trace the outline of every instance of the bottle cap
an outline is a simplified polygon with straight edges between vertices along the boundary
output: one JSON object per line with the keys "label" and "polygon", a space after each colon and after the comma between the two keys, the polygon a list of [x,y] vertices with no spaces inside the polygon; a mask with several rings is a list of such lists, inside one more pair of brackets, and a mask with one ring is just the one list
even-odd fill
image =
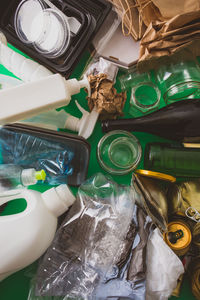
{"label": "bottle cap", "polygon": [[91,93],[90,84],[88,79],[85,75],[83,79],[79,81],[76,79],[75,78],[71,79],[65,80],[65,84],[67,88],[68,92],[69,90],[70,95],[74,95],[79,93],[81,88],[86,88],[88,92],[88,96],[90,97]]}
{"label": "bottle cap", "polygon": [[89,138],[93,131],[96,124],[97,120],[99,116],[99,114],[95,108],[87,115],[89,116],[83,115],[83,116],[80,121],[79,129],[78,134],[86,139]]}
{"label": "bottle cap", "polygon": [[27,186],[32,185],[37,183],[36,174],[36,170],[34,168],[30,168],[28,169],[23,169],[21,175],[21,182],[23,186]]}
{"label": "bottle cap", "polygon": [[42,180],[43,182],[46,178],[46,173],[43,169],[39,171],[36,171],[35,174],[35,178],[38,180]]}
{"label": "bottle cap", "polygon": [[147,170],[137,169],[139,170],[134,171],[138,174],[149,177],[153,178],[167,181],[171,182],[175,182],[176,180],[176,178],[170,175],[158,172],[151,171]]}
{"label": "bottle cap", "polygon": [[89,113],[89,112],[82,108],[78,102],[76,100],[75,102],[78,108],[82,113],[82,117],[83,118],[79,119],[73,116],[68,116],[68,117],[65,124],[65,128],[69,129],[70,130],[78,132],[78,134],[86,139],[89,138],[93,131],[97,121],[99,114],[95,108]]}
{"label": "bottle cap", "polygon": [[42,197],[45,203],[45,204],[52,213],[57,217],[64,213],[73,203],[75,200],[76,199],[66,184],[62,184],[55,188],[54,187],[46,191],[42,194]]}

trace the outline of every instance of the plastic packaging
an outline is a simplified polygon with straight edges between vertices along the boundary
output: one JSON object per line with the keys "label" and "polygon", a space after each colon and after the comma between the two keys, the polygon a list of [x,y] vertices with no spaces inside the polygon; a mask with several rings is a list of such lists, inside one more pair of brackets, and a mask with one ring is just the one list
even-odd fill
{"label": "plastic packaging", "polygon": [[15,30],[18,36],[22,41],[24,43],[29,43],[33,44],[36,50],[43,55],[52,58],[59,57],[65,52],[68,47],[70,40],[70,28],[67,16],[57,9],[46,7],[46,1],[34,0],[22,0],[19,4],[16,10],[14,20]]}
{"label": "plastic packaging", "polygon": [[[44,48],[57,51],[56,47],[61,45],[63,40],[65,50],[61,56],[51,58],[45,55],[48,53],[39,53],[35,48],[33,44],[28,44],[21,41],[15,31],[14,20],[15,13],[19,4],[20,0],[11,0],[8,5],[7,0],[2,0],[0,4],[0,27],[5,34],[11,44],[54,72],[61,74],[68,78],[72,72],[75,66],[79,61],[82,55],[101,26],[107,15],[111,9],[111,5],[108,1],[102,0],[85,0],[81,1],[73,0],[63,0],[47,1],[43,1],[45,7],[44,10],[48,9],[46,6],[52,7],[50,9],[54,11],[54,14],[50,13],[45,19],[49,24],[54,25],[53,27],[47,26],[47,32],[50,33],[54,32],[55,34],[47,37],[46,41],[52,41],[51,46],[54,46],[50,49],[50,44],[46,45],[40,45]],[[67,39],[67,35],[64,33],[65,23],[65,18],[67,18],[70,28],[70,41],[67,47],[65,49],[65,39],[63,39],[63,34]],[[33,12],[28,6],[28,12],[24,14],[25,20],[27,17],[25,24],[29,23]],[[81,24],[75,29],[74,24],[74,19],[78,21]],[[32,30],[33,34],[37,35],[41,30]],[[58,41],[57,45],[54,41]],[[45,32],[43,36],[45,38]],[[38,29],[37,24],[36,27]]]}
{"label": "plastic packaging", "polygon": [[46,183],[51,184],[57,184],[66,183],[76,186],[81,184],[86,177],[89,159],[90,148],[88,144],[85,140],[72,135],[68,135],[63,132],[58,132],[22,125],[15,125],[9,126],[0,129],[1,162],[5,164],[13,164],[20,165],[25,168],[29,168],[44,169],[47,175],[46,179]]}
{"label": "plastic packaging", "polygon": [[149,114],[138,118],[127,119],[111,120],[102,121],[102,128],[103,132],[120,129],[120,130],[137,131],[145,132],[157,135],[169,139],[181,141],[185,138],[192,137],[200,137],[200,120],[199,116],[200,112],[200,99],[191,99],[173,103],[167,106]]}
{"label": "plastic packaging", "polygon": [[40,257],[45,251],[53,240],[57,225],[57,217],[64,213],[72,204],[74,202],[75,198],[66,185],[61,185],[55,188],[52,188],[41,194],[40,192],[26,189],[22,189],[19,193],[8,196],[5,195],[0,198],[2,204],[6,203],[9,201],[24,197],[27,203],[26,209],[22,212],[14,215],[0,216],[0,239],[3,246],[0,251],[0,258],[1,262],[0,271],[0,280],[4,279],[8,276],[30,264]]}
{"label": "plastic packaging", "polygon": [[200,175],[199,165],[200,161],[200,148],[190,148],[170,146],[169,144],[161,143],[150,143],[146,145],[145,151],[144,162],[144,166],[147,170],[151,170],[161,172],[172,175],[176,176],[187,177],[199,177]]}
{"label": "plastic packaging", "polygon": [[[0,39],[0,62],[7,68],[26,83],[0,92],[0,100],[5,110],[1,110],[0,119],[0,124],[2,125],[18,121],[22,119],[28,118],[51,109],[60,107],[68,104],[71,99],[71,95],[79,93],[81,88],[86,87],[90,96],[90,85],[86,75],[82,80],[78,81],[74,78],[74,79],[67,80],[59,74],[52,75],[52,73],[44,67],[22,56],[4,45],[5,36],[1,32]],[[13,106],[13,98],[15,100]]]}
{"label": "plastic packaging", "polygon": [[146,289],[146,298],[144,299],[151,300],[167,300],[171,295],[173,291],[177,284],[177,281],[180,275],[184,273],[184,269],[183,265],[181,261],[173,252],[167,245],[164,241],[158,229],[155,229],[150,236],[147,245],[147,275],[146,282],[147,280]]}
{"label": "plastic packaging", "polygon": [[23,84],[19,86],[4,90],[0,91],[0,100],[4,108],[0,113],[0,124],[2,125],[14,122],[31,117],[39,113],[43,112],[66,105],[71,101],[71,95],[79,93],[81,88],[86,87],[90,90],[88,81],[86,78],[78,82],[76,79],[71,79],[66,81],[60,74],[55,74],[40,79],[36,81]]}
{"label": "plastic packaging", "polygon": [[77,199],[69,213],[58,231],[52,244],[45,255],[39,267],[37,275],[36,291],[36,295],[74,297],[97,299],[91,295],[98,283],[105,282],[106,278],[115,277],[117,271],[116,264],[120,262],[122,267],[124,263],[122,254],[125,250],[127,232],[130,230],[130,226],[133,215],[134,201],[132,190],[128,187],[118,185],[102,174],[98,173],[84,183],[79,189]]}
{"label": "plastic packaging", "polygon": [[37,183],[38,180],[44,181],[46,177],[46,174],[44,170],[37,171],[33,168],[25,169],[18,165],[8,164],[2,164],[4,165],[0,165],[0,188],[1,194],[4,190],[8,190],[7,186],[14,188],[19,188],[23,186],[33,185]]}
{"label": "plastic packaging", "polygon": [[48,76],[52,74],[53,73],[43,66],[27,58],[16,52],[7,46],[7,41],[5,36],[1,31],[0,33],[0,63],[11,72],[16,76],[25,82],[28,82],[38,80],[41,78]]}
{"label": "plastic packaging", "polygon": [[2,89],[6,89],[11,87],[16,86],[22,83],[23,82],[19,80],[10,76],[8,76],[0,74],[0,90]]}

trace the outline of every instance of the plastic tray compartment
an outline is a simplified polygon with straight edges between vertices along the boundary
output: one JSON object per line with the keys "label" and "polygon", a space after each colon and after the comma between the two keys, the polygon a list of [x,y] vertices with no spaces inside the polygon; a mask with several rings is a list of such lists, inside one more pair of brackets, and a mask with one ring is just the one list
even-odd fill
{"label": "plastic tray compartment", "polygon": [[[73,171],[72,175],[67,175],[67,184],[73,186],[79,186],[86,178],[87,174],[90,155],[90,144],[83,138],[79,137],[75,135],[60,131],[56,131],[25,125],[14,123],[16,124],[1,127],[6,129],[6,133],[0,130],[0,134],[2,138],[4,138],[5,142],[9,142],[9,138],[7,134],[7,130],[11,131],[17,133],[26,134],[46,140],[53,144],[60,144],[64,147],[66,147],[73,152],[74,152],[74,156],[71,162],[72,168],[73,166]],[[1,154],[4,156],[4,153]],[[6,157],[6,152],[5,155]]]}
{"label": "plastic tray compartment", "polygon": [[28,55],[54,72],[57,72],[68,78],[79,61],[83,53],[92,40],[94,36],[107,16],[111,9],[111,3],[104,0],[53,0],[52,3],[60,9],[67,16],[76,18],[81,24],[80,28],[76,34],[72,34],[69,45],[63,55],[54,59],[46,57],[37,52],[33,46],[25,44],[21,41],[19,39],[15,31],[14,24],[14,15],[20,0],[0,0],[0,28],[4,33],[10,43]]}

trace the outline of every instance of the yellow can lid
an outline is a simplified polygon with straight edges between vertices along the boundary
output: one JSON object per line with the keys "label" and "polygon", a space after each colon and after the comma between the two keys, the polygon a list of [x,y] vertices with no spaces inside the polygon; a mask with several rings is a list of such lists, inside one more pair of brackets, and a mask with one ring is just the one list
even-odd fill
{"label": "yellow can lid", "polygon": [[[191,232],[188,226],[184,223],[180,221],[173,221],[175,222],[170,222],[168,225],[168,230],[169,231],[165,233],[164,234],[164,238],[166,242],[170,247],[173,250],[180,250],[184,249],[190,245],[192,238]],[[169,241],[168,237],[168,232],[173,232],[175,232],[178,230],[182,230],[183,232],[183,237],[177,240],[174,244]]]}
{"label": "yellow can lid", "polygon": [[139,170],[134,171],[138,174],[149,177],[153,178],[167,181],[171,182],[175,182],[176,180],[176,178],[170,175],[163,173],[147,170],[137,169]]}

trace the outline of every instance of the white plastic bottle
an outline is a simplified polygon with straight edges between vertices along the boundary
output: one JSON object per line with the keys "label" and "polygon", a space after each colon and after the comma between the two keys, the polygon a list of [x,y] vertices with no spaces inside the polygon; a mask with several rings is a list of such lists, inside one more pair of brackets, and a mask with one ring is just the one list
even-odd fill
{"label": "white plastic bottle", "polygon": [[25,169],[18,165],[10,164],[1,164],[0,167],[0,192],[2,192],[11,188],[20,188],[22,187],[36,184],[38,180],[40,180],[44,181],[46,177],[46,173],[43,169],[38,171],[37,171],[33,168],[29,168]]}
{"label": "white plastic bottle", "polygon": [[66,185],[61,185],[55,188],[52,188],[43,193],[36,191],[26,189],[22,189],[18,194],[8,196],[0,197],[0,203],[1,205],[15,199],[24,198],[27,203],[26,209],[22,212],[14,215],[0,216],[0,239],[2,247],[0,247],[0,281],[4,279],[8,276],[32,263],[40,257],[50,245],[56,232],[57,224],[57,218],[67,210],[72,205],[75,200],[75,198]]}
{"label": "white plastic bottle", "polygon": [[77,106],[82,113],[82,117],[80,119],[71,115],[67,113],[63,110],[58,111],[54,110],[49,111],[35,116],[29,119],[23,120],[22,123],[31,124],[35,126],[43,127],[46,128],[56,130],[59,128],[64,128],[68,129],[72,131],[78,132],[78,134],[86,139],[89,138],[93,131],[96,123],[99,116],[99,114],[95,108],[89,113],[89,112],[84,109],[79,105],[77,101],[75,101]]}
{"label": "white plastic bottle", "polygon": [[90,95],[90,85],[88,79],[86,77],[79,81],[75,78],[67,80],[59,74],[52,74],[49,70],[35,62],[28,59],[19,54],[16,55],[15,51],[8,48],[5,44],[4,35],[0,32],[0,62],[15,75],[22,79],[25,83],[15,87],[0,91],[0,105],[4,108],[0,110],[0,125],[11,123],[31,117],[40,113],[48,111],[52,109],[61,107],[69,104],[72,95],[79,93],[81,88],[86,88]]}

